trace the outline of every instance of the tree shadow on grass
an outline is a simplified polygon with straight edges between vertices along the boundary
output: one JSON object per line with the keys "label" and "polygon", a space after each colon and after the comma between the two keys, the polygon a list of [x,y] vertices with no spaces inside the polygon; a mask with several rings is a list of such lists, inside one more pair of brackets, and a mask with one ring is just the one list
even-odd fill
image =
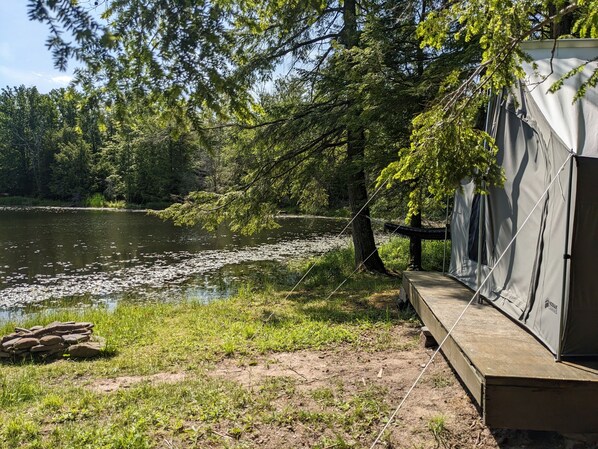
{"label": "tree shadow on grass", "polygon": [[[318,296],[307,298],[303,295],[295,301],[293,312],[310,320],[334,324],[385,323],[393,323],[406,322],[419,323],[416,313],[411,307],[404,307],[399,304],[398,296],[399,292],[394,290],[355,297],[337,299],[323,300]],[[281,326],[292,319],[282,312],[268,310],[263,312],[262,319],[265,324],[272,326]]]}
{"label": "tree shadow on grass", "polygon": [[58,354],[46,357],[32,357],[30,354],[25,357],[4,358],[0,359],[0,366],[14,366],[37,365],[49,365],[60,361],[81,362],[85,362],[101,360],[109,360],[118,355],[118,351],[114,349],[107,349],[102,351],[99,355],[92,357],[74,357]]}

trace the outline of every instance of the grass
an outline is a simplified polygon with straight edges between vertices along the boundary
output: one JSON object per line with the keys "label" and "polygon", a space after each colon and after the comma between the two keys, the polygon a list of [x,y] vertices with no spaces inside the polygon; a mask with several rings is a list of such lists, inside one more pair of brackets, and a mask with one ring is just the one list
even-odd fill
{"label": "grass", "polygon": [[[445,250],[444,241],[422,240],[422,266],[424,270],[433,271],[442,271],[444,265],[447,270],[451,250],[450,241],[448,241]],[[381,256],[385,262],[387,268],[401,271],[405,270],[409,263],[409,238],[394,238],[389,242],[381,246],[379,251]],[[446,253],[446,264],[442,263]]]}
{"label": "grass", "polygon": [[444,446],[445,440],[447,439],[448,435],[447,421],[445,416],[441,415],[431,417],[428,421],[428,430],[431,432],[437,443],[437,447]]}
{"label": "grass", "polygon": [[0,207],[21,206],[33,206],[56,207],[65,207],[71,204],[66,201],[35,198],[24,197],[20,196],[7,196],[5,197],[0,197]]}
{"label": "grass", "polygon": [[[391,329],[400,323],[414,323],[418,321],[410,311],[399,311],[388,298],[396,296],[399,280],[393,277],[358,274],[330,299],[324,299],[336,284],[352,271],[350,250],[341,250],[314,260],[292,265],[280,279],[295,281],[307,264],[315,264],[312,277],[287,299],[288,284],[283,282],[242,289],[237,296],[205,305],[194,301],[177,304],[120,305],[114,310],[100,309],[37,315],[19,323],[7,323],[0,327],[0,334],[11,332],[15,325],[28,326],[59,320],[91,321],[95,323],[95,333],[107,339],[107,348],[102,358],[88,361],[63,360],[46,364],[0,364],[0,448],[85,448],[222,447],[259,447],[259,435],[266,429],[300,428],[313,433],[313,447],[359,447],[357,441],[377,426],[388,411],[384,389],[368,386],[350,394],[339,381],[308,392],[296,388],[294,379],[274,377],[253,388],[208,374],[215,364],[228,360],[250,364],[257,357],[283,351],[333,349],[341,345],[374,351],[392,349],[399,351],[410,348],[417,341],[393,338]],[[156,383],[146,379],[129,387],[106,393],[91,388],[100,382],[120,376],[148,376],[156,373],[185,373],[185,379],[170,383]],[[384,257],[399,252],[404,241],[396,240],[382,250]]]}
{"label": "grass", "polygon": [[[90,320],[96,322],[96,332],[108,339],[107,354],[99,360],[75,362],[67,360],[41,365],[29,364],[0,366],[0,447],[47,448],[90,447],[123,448],[154,448],[162,438],[179,441],[185,447],[197,440],[205,442],[220,440],[222,433],[236,440],[259,424],[278,427],[286,423],[359,429],[377,417],[383,397],[382,392],[368,392],[344,399],[340,396],[323,411],[278,408],[273,404],[279,395],[295,396],[293,383],[277,377],[257,390],[251,390],[232,382],[206,376],[212,364],[226,358],[250,359],[260,354],[309,348],[330,348],[341,343],[358,346],[368,345],[375,351],[391,326],[400,320],[412,318],[384,311],[373,312],[342,299],[326,305],[321,301],[292,299],[284,301],[277,295],[254,294],[205,305],[190,303],[174,305],[120,306],[112,313],[105,310],[45,317],[41,322],[62,319]],[[172,384],[154,384],[146,382],[110,393],[95,392],[87,387],[103,379],[126,375],[137,376],[159,372],[185,372],[189,380]],[[273,311],[275,319],[264,322]]]}
{"label": "grass", "polygon": [[100,193],[96,193],[91,196],[85,199],[84,204],[85,207],[104,208],[124,209],[128,206],[124,200],[116,200],[112,201],[108,200]]}

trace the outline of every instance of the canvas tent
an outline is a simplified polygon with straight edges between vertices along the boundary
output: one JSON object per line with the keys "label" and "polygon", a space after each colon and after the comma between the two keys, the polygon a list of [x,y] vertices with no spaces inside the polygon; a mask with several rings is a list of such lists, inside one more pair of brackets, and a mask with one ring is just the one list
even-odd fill
{"label": "canvas tent", "polygon": [[[558,357],[598,355],[598,89],[590,88],[584,98],[574,103],[573,98],[579,87],[598,66],[598,40],[573,40],[527,42],[522,45],[533,61],[524,65],[526,77],[517,87],[494,98],[489,108],[488,130],[495,138],[499,148],[498,161],[504,170],[506,181],[502,188],[492,188],[488,196],[474,195],[474,183],[465,181],[456,196],[451,226],[452,238],[452,254],[449,274],[476,290],[478,268],[483,278],[490,274],[480,293],[501,310],[527,328]],[[588,63],[583,71],[567,80],[562,88],[554,94],[548,92],[549,87],[564,74],[584,63]],[[489,270],[504,253],[492,274]],[[516,240],[508,247],[517,232]]]}

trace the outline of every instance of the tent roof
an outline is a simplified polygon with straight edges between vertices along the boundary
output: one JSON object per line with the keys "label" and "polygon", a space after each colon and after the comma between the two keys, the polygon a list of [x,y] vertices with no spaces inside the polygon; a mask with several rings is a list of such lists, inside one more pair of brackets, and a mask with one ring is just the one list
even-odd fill
{"label": "tent roof", "polygon": [[[570,149],[579,155],[598,158],[598,88],[589,88],[584,97],[574,103],[573,99],[580,86],[598,69],[598,39],[562,39],[564,40],[534,41],[526,41],[521,44],[521,49],[530,56],[533,61],[522,64],[526,75],[525,82],[535,102],[553,130]],[[588,63],[583,71],[566,80],[563,86],[553,94],[548,91],[551,85],[571,70]]]}

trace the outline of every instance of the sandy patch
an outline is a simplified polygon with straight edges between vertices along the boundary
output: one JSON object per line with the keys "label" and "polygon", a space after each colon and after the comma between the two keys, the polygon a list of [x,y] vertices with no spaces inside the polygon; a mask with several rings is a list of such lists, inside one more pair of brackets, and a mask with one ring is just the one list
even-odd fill
{"label": "sandy patch", "polygon": [[124,376],[107,379],[99,379],[90,384],[89,388],[97,392],[101,392],[106,393],[129,387],[144,382],[148,382],[153,384],[162,383],[176,383],[185,380],[187,374],[183,373],[157,373],[152,375],[138,376]]}

